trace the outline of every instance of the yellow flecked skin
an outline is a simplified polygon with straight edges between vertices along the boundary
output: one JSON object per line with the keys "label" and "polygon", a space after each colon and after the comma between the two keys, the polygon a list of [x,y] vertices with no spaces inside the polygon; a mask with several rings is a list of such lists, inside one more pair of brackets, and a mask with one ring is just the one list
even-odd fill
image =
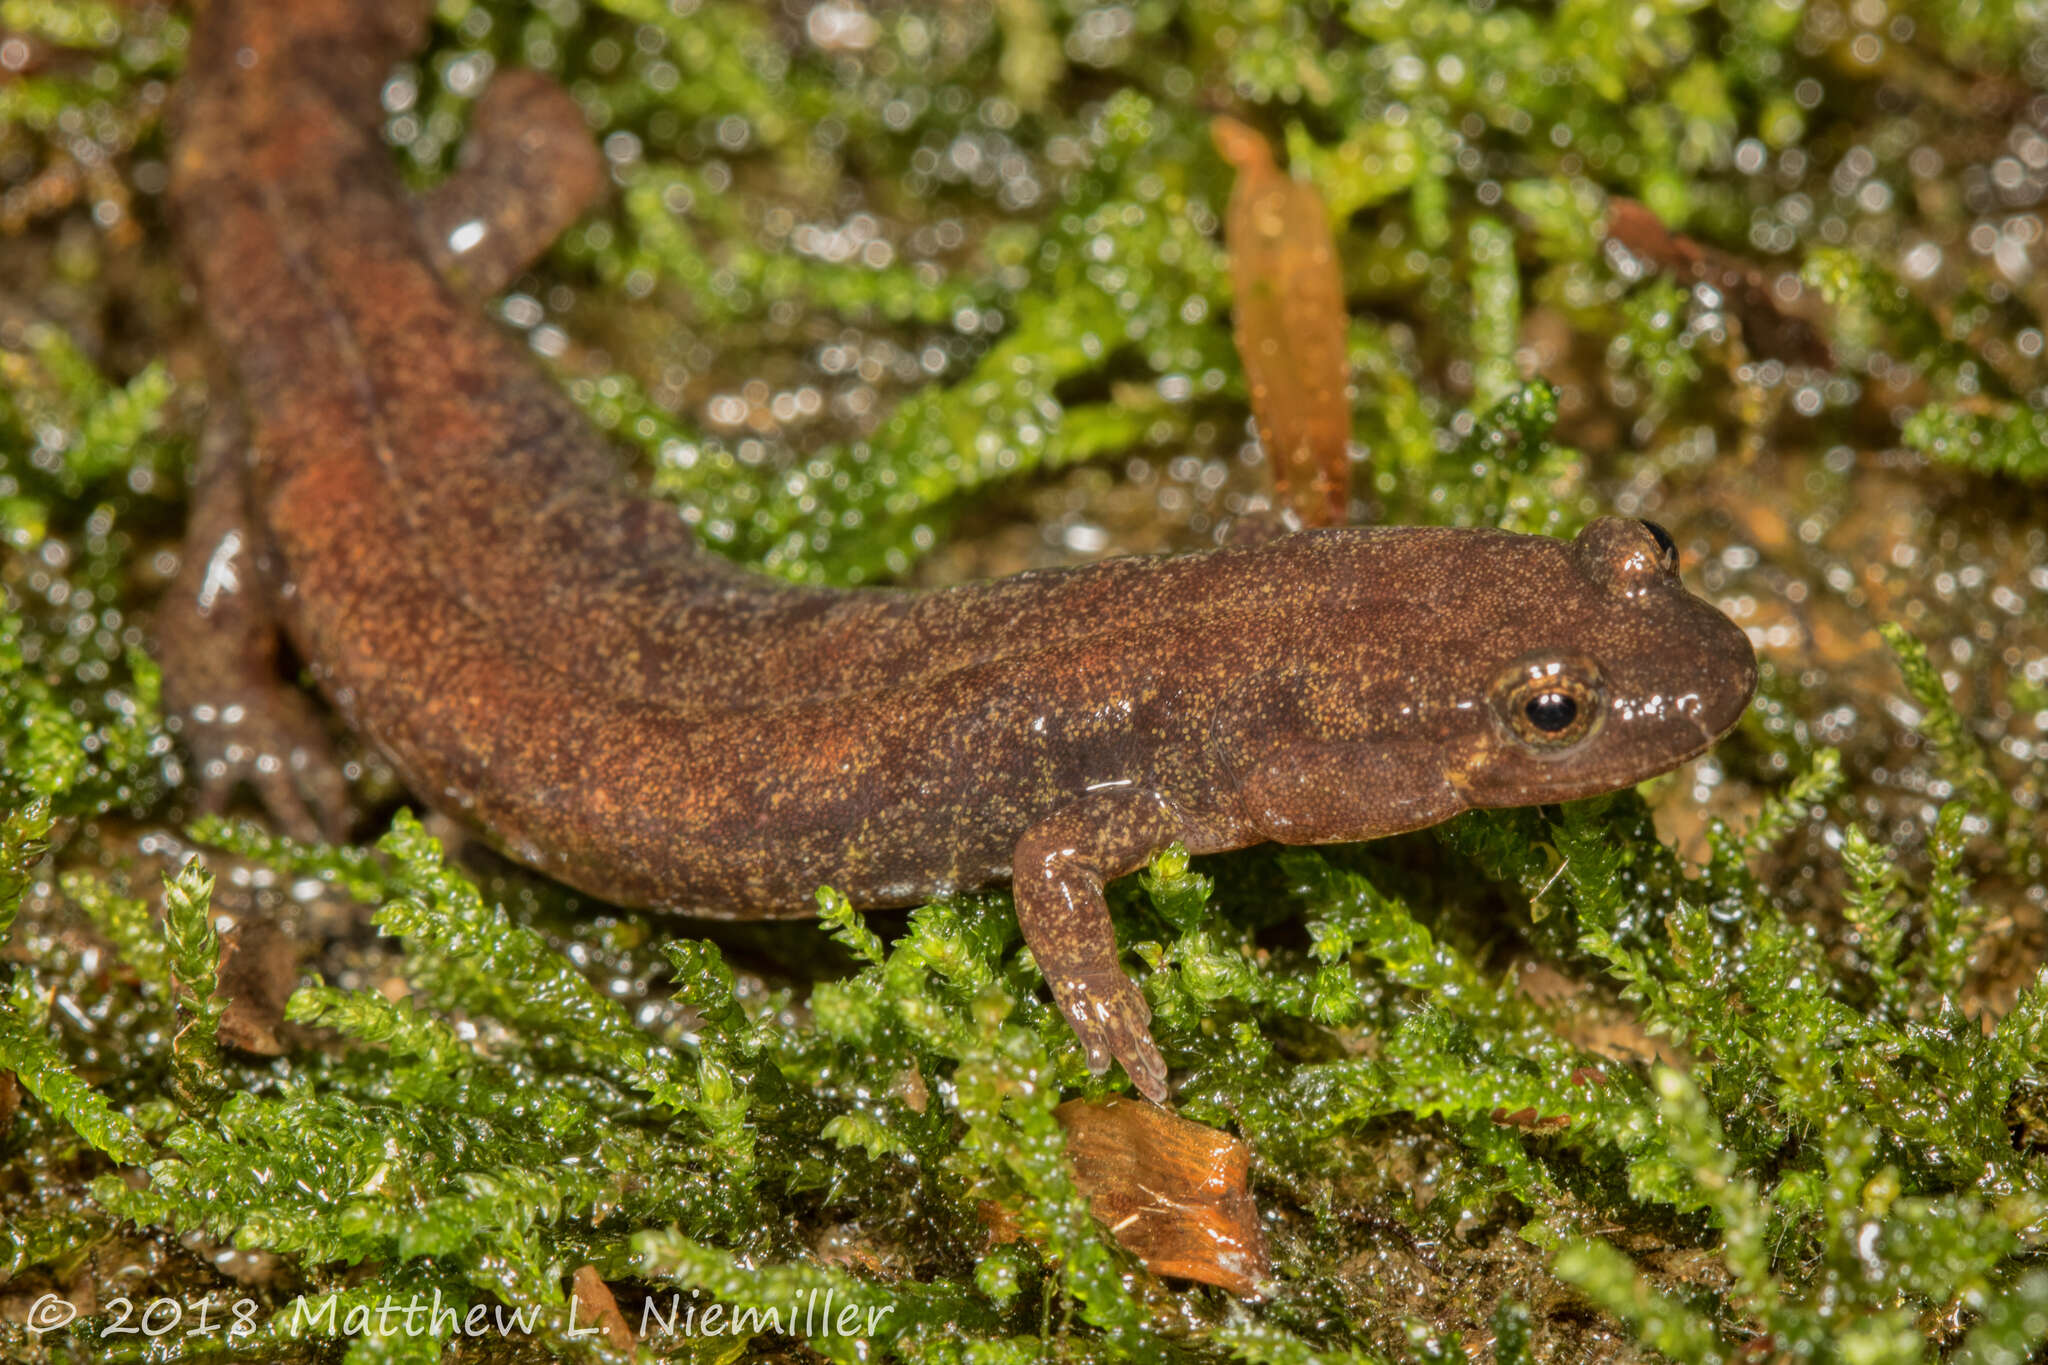
{"label": "yellow flecked skin", "polygon": [[1021,930],[1098,1072],[1115,1057],[1150,1099],[1167,1093],[1143,995],[1122,971],[1101,887],[1176,840],[1201,853],[1261,842],[1358,840],[1426,826],[1468,808],[1561,801],[1631,785],[1702,751],[1737,721],[1755,688],[1755,660],[1743,633],[1681,585],[1669,539],[1645,523],[1602,519],[1571,543],[1487,530],[1338,528],[1170,559],[1127,559],[933,592],[798,590],[749,573],[699,549],[673,508],[634,496],[605,444],[477,305],[601,189],[601,169],[567,97],[533,75],[508,74],[486,98],[465,172],[422,204],[405,197],[376,134],[380,82],[424,32],[415,0],[211,0],[198,21],[174,158],[173,208],[221,361],[184,576],[159,617],[159,647],[211,800],[248,777],[288,827],[305,832],[342,806],[307,699],[276,682],[279,623],[335,708],[384,751],[421,796],[467,819],[514,857],[593,894],[627,904],[729,918],[807,915],[822,883],[867,906],[912,904],[948,890],[1013,879]]}

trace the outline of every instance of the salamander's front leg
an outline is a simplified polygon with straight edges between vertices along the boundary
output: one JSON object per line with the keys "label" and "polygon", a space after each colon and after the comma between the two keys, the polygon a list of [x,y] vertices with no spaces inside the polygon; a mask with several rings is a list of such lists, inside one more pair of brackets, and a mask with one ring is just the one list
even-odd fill
{"label": "salamander's front leg", "polygon": [[1166,1066],[1149,1033],[1150,1009],[1139,987],[1123,972],[1103,889],[1104,883],[1140,867],[1152,854],[1179,836],[1178,823],[1158,793],[1127,789],[1090,795],[1056,812],[1028,830],[1017,843],[1012,866],[1019,926],[1060,1008],[1085,1048],[1091,1072],[1105,1073],[1112,1058],[1121,1062],[1137,1089],[1156,1104],[1166,1101]]}

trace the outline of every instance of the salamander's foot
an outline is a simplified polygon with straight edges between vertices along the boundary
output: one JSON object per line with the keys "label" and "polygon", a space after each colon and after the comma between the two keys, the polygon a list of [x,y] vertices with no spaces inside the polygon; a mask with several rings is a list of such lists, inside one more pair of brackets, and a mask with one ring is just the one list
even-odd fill
{"label": "salamander's foot", "polygon": [[279,683],[225,703],[201,703],[183,710],[179,735],[193,759],[198,811],[205,814],[222,813],[237,785],[247,783],[276,824],[290,837],[306,842],[343,840],[351,822],[347,784],[320,718],[307,697]]}
{"label": "salamander's foot", "polygon": [[1121,1063],[1137,1090],[1153,1103],[1165,1103],[1167,1067],[1148,1030],[1152,1012],[1139,987],[1122,971],[1112,966],[1105,971],[1085,972],[1069,976],[1047,973],[1057,1003],[1083,1045],[1091,1074],[1104,1075],[1112,1059]]}
{"label": "salamander's foot", "polygon": [[428,194],[416,208],[423,239],[443,277],[462,292],[481,298],[502,291],[605,191],[606,166],[575,100],[550,78],[536,71],[516,70],[498,74],[480,101],[456,173]]}

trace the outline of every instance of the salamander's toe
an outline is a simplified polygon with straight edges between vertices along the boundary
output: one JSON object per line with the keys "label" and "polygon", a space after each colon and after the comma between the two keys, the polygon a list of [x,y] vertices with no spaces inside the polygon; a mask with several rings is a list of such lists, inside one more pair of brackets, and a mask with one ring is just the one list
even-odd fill
{"label": "salamander's toe", "polygon": [[279,686],[227,706],[190,708],[181,717],[181,737],[193,757],[198,795],[196,804],[201,813],[216,814],[224,810],[236,787],[245,783],[253,789],[272,821],[289,837],[305,842],[344,840],[351,820],[347,785],[317,712],[305,696]]}
{"label": "salamander's toe", "polygon": [[1148,1031],[1142,1031],[1117,1055],[1136,1089],[1154,1104],[1164,1105],[1168,1100],[1167,1067]]}
{"label": "salamander's toe", "polygon": [[1112,1059],[1121,1063],[1137,1090],[1153,1103],[1165,1103],[1167,1067],[1149,1032],[1151,1011],[1140,988],[1121,970],[1111,969],[1113,976],[1102,972],[1056,984],[1055,996],[1084,1047],[1091,1074],[1105,1074]]}

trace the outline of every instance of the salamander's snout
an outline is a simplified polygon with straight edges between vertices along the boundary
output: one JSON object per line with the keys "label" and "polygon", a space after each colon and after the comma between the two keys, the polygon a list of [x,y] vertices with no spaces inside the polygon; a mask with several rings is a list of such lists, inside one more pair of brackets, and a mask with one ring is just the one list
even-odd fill
{"label": "salamander's snout", "polygon": [[1713,619],[1705,631],[1710,661],[1704,673],[1709,682],[1704,686],[1700,711],[1703,742],[1710,744],[1732,730],[1745,714],[1759,684],[1759,670],[1756,655],[1745,632],[1712,606],[1702,601],[1698,603]]}
{"label": "salamander's snout", "polygon": [[1678,543],[1663,527],[1646,520],[1603,518],[1588,524],[1571,547],[1584,576],[1607,590],[1611,648],[1607,652],[1615,719],[1636,722],[1646,734],[1661,721],[1676,731],[1669,743],[1683,740],[1702,749],[1732,729],[1747,708],[1758,682],[1757,658],[1745,632],[1710,603],[1689,592],[1682,582]]}
{"label": "salamander's snout", "polygon": [[1713,605],[1689,592],[1681,581],[1678,546],[1665,529],[1645,521],[1606,517],[1589,524],[1555,563],[1559,573],[1528,573],[1512,614],[1495,628],[1502,651],[1485,693],[1493,724],[1458,768],[1457,784],[1473,804],[1512,805],[1574,799],[1624,787],[1658,775],[1703,752],[1738,722],[1755,692],[1758,665],[1746,634]]}

